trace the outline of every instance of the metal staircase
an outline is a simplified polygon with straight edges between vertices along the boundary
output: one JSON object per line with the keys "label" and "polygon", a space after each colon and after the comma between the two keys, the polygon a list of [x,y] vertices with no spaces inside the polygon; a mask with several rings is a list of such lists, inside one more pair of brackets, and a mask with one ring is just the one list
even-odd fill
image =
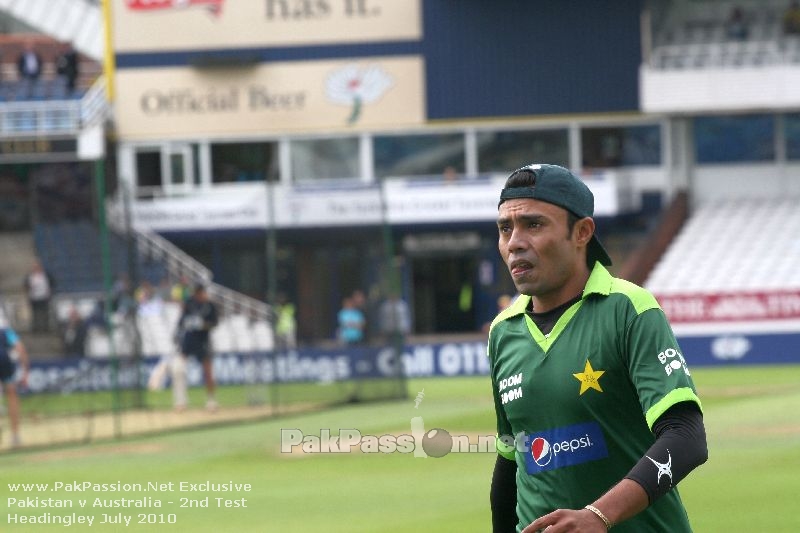
{"label": "metal staircase", "polygon": [[212,272],[198,261],[184,252],[165,238],[154,232],[133,227],[128,228],[122,194],[115,198],[107,199],[106,206],[109,227],[122,235],[130,230],[135,241],[139,254],[144,257],[150,257],[163,261],[171,279],[178,279],[183,276],[206,285],[210,296],[221,308],[224,314],[241,313],[253,320],[270,323],[275,319],[272,305],[238,292],[212,281]]}
{"label": "metal staircase", "polygon": [[43,33],[64,42],[72,42],[75,49],[94,60],[101,61],[104,55],[104,41],[103,18],[99,0],[0,0],[0,10]]}

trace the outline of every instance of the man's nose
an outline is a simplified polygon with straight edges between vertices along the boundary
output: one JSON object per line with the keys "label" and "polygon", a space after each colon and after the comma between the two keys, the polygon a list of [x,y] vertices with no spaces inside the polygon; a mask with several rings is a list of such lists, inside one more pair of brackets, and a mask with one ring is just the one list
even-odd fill
{"label": "man's nose", "polygon": [[507,247],[510,252],[513,252],[522,249],[526,246],[526,242],[522,235],[522,231],[516,227],[511,229],[511,234],[507,243]]}

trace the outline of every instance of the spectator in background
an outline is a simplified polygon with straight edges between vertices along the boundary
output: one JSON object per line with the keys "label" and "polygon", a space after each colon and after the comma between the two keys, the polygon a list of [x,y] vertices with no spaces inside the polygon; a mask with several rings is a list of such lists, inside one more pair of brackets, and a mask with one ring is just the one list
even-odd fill
{"label": "spectator in background", "polygon": [[[515,296],[513,297],[507,294],[503,294],[498,297],[496,301],[497,307],[497,314],[498,314],[508,307],[516,298]],[[490,330],[492,322],[488,322],[483,325],[482,330],[483,332],[488,334]]]}
{"label": "spectator in background", "polygon": [[134,312],[136,306],[136,302],[133,296],[130,280],[126,272],[120,272],[112,287],[111,308],[111,313],[116,313],[122,316],[127,316]]}
{"label": "spectator in background", "polygon": [[402,346],[405,338],[411,331],[411,320],[409,308],[407,304],[399,295],[396,291],[392,291],[380,307],[379,319],[381,332],[386,342],[392,346]]}
{"label": "spectator in background", "polygon": [[796,1],[792,1],[788,8],[784,13],[782,21],[783,23],[783,33],[789,35],[796,35],[800,34],[800,2]]}
{"label": "spectator in background", "polygon": [[725,27],[727,37],[732,40],[747,40],[749,33],[749,29],[742,9],[738,6],[733,8],[726,22]]}
{"label": "spectator in background", "polygon": [[354,307],[362,314],[364,325],[362,329],[363,335],[362,342],[367,342],[370,338],[371,331],[374,327],[370,320],[371,314],[368,309],[368,303],[364,291],[357,289],[352,292],[351,297]]}
{"label": "spectator in background", "polygon": [[33,94],[34,87],[37,83],[42,71],[43,62],[40,55],[36,52],[32,41],[27,41],[21,54],[18,59],[17,64],[20,81],[22,85],[22,89],[25,97],[30,98]]}
{"label": "spectator in background", "polygon": [[137,305],[138,312],[140,316],[151,315],[160,315],[163,309],[163,300],[152,283],[147,280],[143,280],[135,291],[134,295]]}
{"label": "spectator in background", "polygon": [[76,87],[76,82],[79,72],[78,54],[73,47],[71,42],[67,42],[65,49],[56,61],[56,72],[64,81],[64,86],[66,90],[66,96],[69,97],[73,95]]}
{"label": "spectator in background", "polygon": [[443,181],[446,183],[453,183],[457,182],[459,178],[459,174],[457,170],[454,166],[447,166],[443,172]]}
{"label": "spectator in background", "polygon": [[[23,387],[27,386],[29,367],[29,359],[25,347],[15,332],[10,328],[0,328],[0,382],[5,393],[11,434],[11,447],[17,447],[21,444],[19,431],[20,415],[19,399],[17,392],[17,383]],[[17,381],[17,361],[22,370]]]}
{"label": "spectator in background", "polygon": [[343,299],[342,307],[337,316],[338,322],[338,339],[344,346],[361,344],[364,339],[365,318],[363,312],[357,308],[351,296]]}
{"label": "spectator in background", "polygon": [[166,276],[162,276],[159,281],[158,285],[156,288],[156,293],[162,302],[168,302],[172,300],[172,287],[169,280]]}
{"label": "spectator in background", "polygon": [[88,332],[89,328],[97,328],[105,330],[108,326],[106,314],[106,304],[105,300],[101,298],[96,301],[92,310],[84,322]]}
{"label": "spectator in background", "polygon": [[76,307],[72,306],[69,310],[67,320],[63,325],[62,338],[64,345],[64,353],[69,357],[81,357],[85,355],[85,350],[88,327],[87,323],[80,314]]}
{"label": "spectator in background", "polygon": [[49,331],[50,301],[53,295],[55,286],[52,276],[43,268],[39,260],[35,260],[31,269],[27,275],[24,282],[26,293],[30,306],[32,314],[32,320],[31,331],[35,333],[44,333]]}
{"label": "spectator in background", "polygon": [[175,302],[183,303],[191,296],[189,280],[186,275],[181,275],[178,280],[178,281],[173,284],[171,290],[171,300]]}
{"label": "spectator in background", "polygon": [[277,300],[275,333],[277,337],[277,345],[280,350],[291,350],[296,348],[296,329],[295,306],[287,298],[285,294],[280,294]]}

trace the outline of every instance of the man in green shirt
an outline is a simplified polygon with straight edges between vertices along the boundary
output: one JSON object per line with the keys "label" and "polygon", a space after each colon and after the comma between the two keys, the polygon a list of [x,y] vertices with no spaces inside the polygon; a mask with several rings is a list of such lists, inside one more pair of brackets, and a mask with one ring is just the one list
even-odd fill
{"label": "man in green shirt", "polygon": [[675,484],[708,458],[701,406],[684,358],[661,308],[649,292],[631,283],[611,276],[604,266],[612,262],[595,235],[593,194],[583,182],[565,168],[553,165],[529,165],[511,174],[500,196],[498,223],[500,251],[521,296],[491,323],[488,347],[497,420],[499,453],[492,480],[491,500],[494,531],[550,532],[619,530],[639,533],[692,531]]}

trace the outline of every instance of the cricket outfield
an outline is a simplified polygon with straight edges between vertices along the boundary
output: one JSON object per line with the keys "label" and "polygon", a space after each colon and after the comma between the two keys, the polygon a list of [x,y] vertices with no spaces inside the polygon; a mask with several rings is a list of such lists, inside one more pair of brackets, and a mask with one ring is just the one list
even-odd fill
{"label": "cricket outfield", "polygon": [[[442,428],[456,441],[459,437],[476,444],[494,433],[494,412],[487,377],[410,379],[408,401],[356,404],[304,414],[288,414],[260,421],[51,449],[0,454],[1,496],[5,506],[0,520],[2,531],[39,532],[67,526],[79,531],[257,531],[402,532],[415,531],[446,532],[489,531],[488,487],[495,454],[476,448],[473,453],[447,453],[442,458],[424,457],[400,438],[423,429]],[[800,387],[800,365],[694,368],[693,375],[704,404],[710,459],[679,486],[696,532],[752,531],[789,532],[800,531],[800,518],[793,511],[800,471]],[[334,437],[342,430],[364,437],[347,451],[333,438],[322,447],[322,437]],[[302,444],[286,442],[287,430],[307,437]]]}

